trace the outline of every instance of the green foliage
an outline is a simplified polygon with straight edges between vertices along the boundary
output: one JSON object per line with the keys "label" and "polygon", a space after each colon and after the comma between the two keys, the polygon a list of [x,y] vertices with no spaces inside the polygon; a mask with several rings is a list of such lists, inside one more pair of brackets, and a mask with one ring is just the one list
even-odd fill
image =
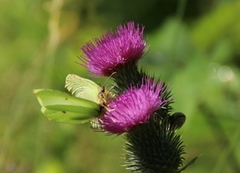
{"label": "green foliage", "polygon": [[[124,20],[131,20],[136,19],[144,25],[151,27],[151,31],[145,35],[148,39],[149,51],[140,63],[150,74],[155,74],[167,83],[172,91],[175,102],[173,106],[176,110],[183,112],[187,117],[186,122],[180,131],[187,147],[186,163],[196,156],[203,155],[192,165],[183,171],[196,173],[209,172],[239,172],[240,148],[239,128],[240,118],[240,63],[239,59],[240,51],[240,23],[239,19],[240,9],[240,1],[218,1],[204,12],[187,20],[182,19],[180,14],[169,16],[162,16],[162,23],[158,22],[155,17],[166,13],[157,12],[153,2],[145,10],[141,10],[146,1],[138,1],[136,9],[124,11],[125,1],[120,1],[116,4],[106,0],[100,1],[65,1],[63,4],[61,0],[45,1],[12,1],[2,0],[0,4],[0,80],[1,84],[0,115],[0,126],[2,130],[0,140],[0,172],[61,172],[108,173],[127,172],[120,165],[125,163],[119,159],[125,154],[122,148],[124,141],[121,137],[110,137],[100,133],[95,133],[89,128],[89,124],[78,126],[67,125],[50,122],[42,115],[35,97],[32,93],[33,88],[53,88],[59,90],[63,90],[66,75],[70,73],[86,76],[86,70],[78,64],[79,60],[77,56],[81,55],[79,48],[87,41],[99,36],[104,32],[113,29]],[[186,6],[186,14],[190,13],[190,7]],[[105,10],[117,12],[115,13],[104,13]],[[145,15],[150,16],[144,20]],[[102,81],[94,81],[98,84]],[[141,14],[142,18],[137,14]]]}

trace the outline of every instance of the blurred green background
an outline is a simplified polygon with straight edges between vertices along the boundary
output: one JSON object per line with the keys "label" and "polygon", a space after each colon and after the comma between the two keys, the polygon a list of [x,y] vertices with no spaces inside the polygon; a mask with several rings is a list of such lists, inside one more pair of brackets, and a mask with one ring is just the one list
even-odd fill
{"label": "blurred green background", "polygon": [[[179,130],[186,146],[186,162],[197,155],[201,155],[197,162],[185,171],[186,173],[219,172],[235,173],[240,172],[240,50],[240,0],[234,0],[153,0],[147,1],[139,0],[123,1],[111,0],[56,0],[20,1],[0,0],[0,73],[1,77],[0,120],[1,135],[0,140],[0,173],[120,173],[127,172],[123,166],[124,162],[124,147],[125,141],[123,137],[108,136],[91,130],[89,124],[72,126],[48,121],[40,112],[40,106],[32,92],[33,88],[48,88],[64,90],[64,81],[67,74],[72,73],[91,78],[86,70],[77,64],[78,58],[81,54],[80,47],[92,38],[101,36],[105,31],[115,30],[118,25],[127,21],[133,21],[145,25],[145,37],[150,47],[149,51],[139,63],[145,70],[168,83],[175,100],[173,105],[174,111],[180,111],[186,114],[187,118],[186,124]],[[106,79],[93,79],[97,82],[102,82]]]}

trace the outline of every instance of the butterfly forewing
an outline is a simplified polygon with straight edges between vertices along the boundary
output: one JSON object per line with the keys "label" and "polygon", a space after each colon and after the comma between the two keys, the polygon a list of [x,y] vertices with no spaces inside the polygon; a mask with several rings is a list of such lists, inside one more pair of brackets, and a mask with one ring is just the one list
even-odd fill
{"label": "butterfly forewing", "polygon": [[73,74],[69,74],[68,76],[67,74],[65,86],[68,91],[72,93],[71,94],[77,97],[89,100],[99,104],[99,100],[98,96],[100,91],[101,93],[101,87],[92,81]]}

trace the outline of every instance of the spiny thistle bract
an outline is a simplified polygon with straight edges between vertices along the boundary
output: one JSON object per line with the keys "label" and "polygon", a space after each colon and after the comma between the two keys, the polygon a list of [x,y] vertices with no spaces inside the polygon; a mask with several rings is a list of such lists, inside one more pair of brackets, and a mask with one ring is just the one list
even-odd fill
{"label": "spiny thistle bract", "polygon": [[184,157],[181,155],[185,153],[183,143],[179,134],[175,134],[175,132],[169,129],[169,125],[166,119],[164,119],[160,116],[156,114],[152,117],[148,123],[137,126],[126,134],[126,141],[127,139],[126,148],[126,167],[133,172],[144,173],[176,173],[180,168],[183,165]]}

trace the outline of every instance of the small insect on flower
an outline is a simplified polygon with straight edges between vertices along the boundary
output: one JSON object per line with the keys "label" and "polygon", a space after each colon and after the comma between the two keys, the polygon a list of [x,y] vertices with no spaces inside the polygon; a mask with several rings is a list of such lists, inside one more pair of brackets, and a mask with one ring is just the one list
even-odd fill
{"label": "small insect on flower", "polygon": [[60,91],[45,89],[38,89],[34,91],[41,106],[42,106],[41,110],[44,115],[49,119],[55,121],[63,123],[74,124],[79,124],[87,122],[95,118],[100,116],[104,113],[109,101],[110,101],[111,94],[107,91],[105,87],[101,87],[92,81],[78,76],[77,75],[69,74],[66,78],[66,84],[65,86],[72,95]]}
{"label": "small insect on flower", "polygon": [[176,130],[181,128],[182,127],[186,120],[186,116],[182,113],[181,112],[177,112],[175,113],[169,117],[170,129],[171,130]]}

